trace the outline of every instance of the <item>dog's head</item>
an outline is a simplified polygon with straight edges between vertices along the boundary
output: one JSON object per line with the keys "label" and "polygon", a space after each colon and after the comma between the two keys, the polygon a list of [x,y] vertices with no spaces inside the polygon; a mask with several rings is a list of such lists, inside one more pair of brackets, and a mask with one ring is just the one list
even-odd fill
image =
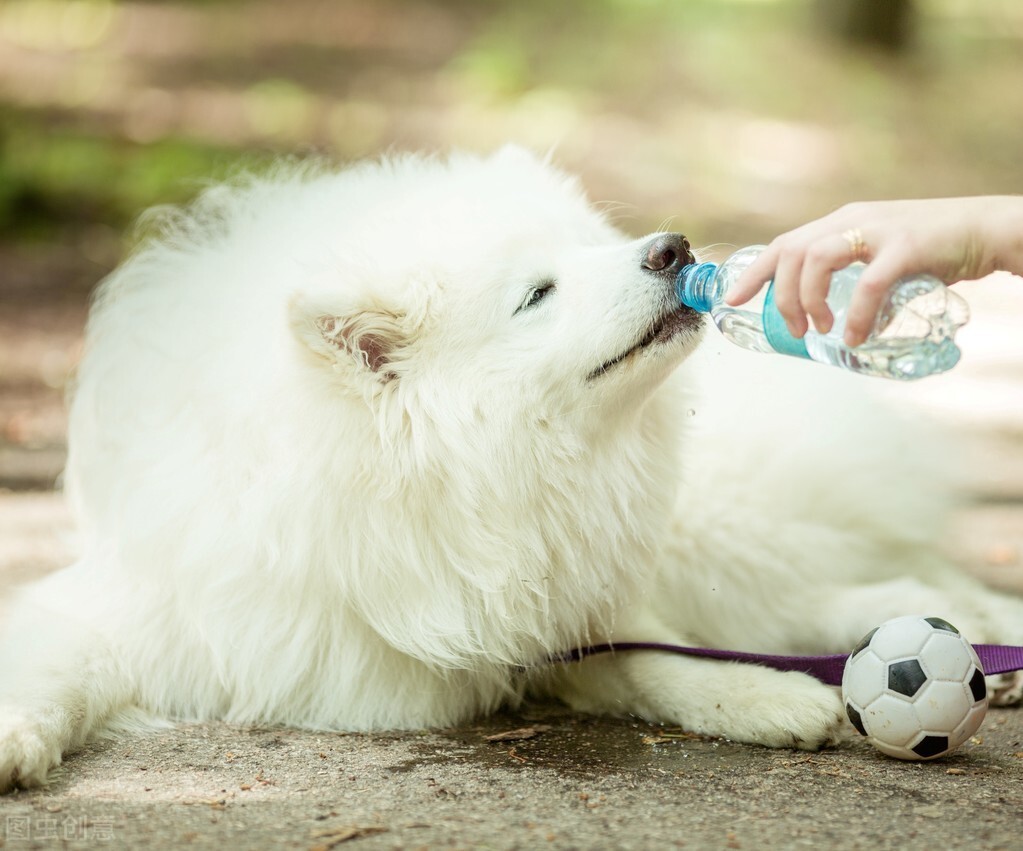
{"label": "dog's head", "polygon": [[462,158],[446,162],[400,161],[390,167],[400,179],[381,182],[381,193],[345,237],[345,257],[319,277],[314,288],[294,294],[289,310],[293,333],[320,366],[331,369],[340,388],[357,391],[373,405],[396,401],[419,408],[432,420],[489,418],[512,422],[608,422],[635,409],[696,344],[702,326],[698,315],[678,303],[673,283],[680,266],[693,260],[687,240],[679,234],[659,234],[628,241],[587,202],[575,181],[519,149],[509,147],[486,159]]}

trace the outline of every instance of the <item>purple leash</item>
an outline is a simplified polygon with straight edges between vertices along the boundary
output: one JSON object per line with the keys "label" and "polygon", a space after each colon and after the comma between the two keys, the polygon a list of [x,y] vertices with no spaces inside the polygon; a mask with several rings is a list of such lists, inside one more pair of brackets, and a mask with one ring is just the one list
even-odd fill
{"label": "purple leash", "polygon": [[[558,657],[556,661],[567,662],[579,661],[590,656],[608,652],[639,650],[651,650],[728,661],[756,664],[784,671],[794,671],[806,673],[829,685],[840,686],[848,654],[809,656],[792,656],[763,654],[645,642],[620,642],[594,645],[575,649]],[[1023,669],[1023,646],[973,644],[985,674],[989,676]]]}

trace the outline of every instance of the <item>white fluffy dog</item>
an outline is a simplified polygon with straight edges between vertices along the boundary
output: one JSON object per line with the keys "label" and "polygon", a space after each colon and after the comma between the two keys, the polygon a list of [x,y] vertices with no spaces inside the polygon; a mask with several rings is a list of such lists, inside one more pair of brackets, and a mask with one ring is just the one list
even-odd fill
{"label": "white fluffy dog", "polygon": [[330,731],[448,726],[541,691],[589,712],[629,713],[744,742],[812,749],[835,740],[844,716],[836,691],[803,674],[647,652],[619,653],[569,665],[545,665],[551,655],[601,640],[665,641],[771,652],[841,652],[882,619],[911,611],[948,617],[976,642],[1023,639],[1023,605],[987,591],[946,567],[930,542],[941,522],[941,499],[915,433],[883,418],[859,392],[866,381],[823,368],[739,352],[739,370],[724,366],[728,356],[697,350],[703,321],[673,297],[673,276],[690,251],[679,234],[628,240],[587,204],[575,182],[519,150],[507,149],[489,158],[397,159],[341,171],[295,168],[206,192],[192,209],[164,217],[163,229],[102,286],[92,313],[71,413],[67,486],[84,534],[82,559],[21,592],[0,638],[0,788],[42,783],[64,753],[127,715],[284,724]]}

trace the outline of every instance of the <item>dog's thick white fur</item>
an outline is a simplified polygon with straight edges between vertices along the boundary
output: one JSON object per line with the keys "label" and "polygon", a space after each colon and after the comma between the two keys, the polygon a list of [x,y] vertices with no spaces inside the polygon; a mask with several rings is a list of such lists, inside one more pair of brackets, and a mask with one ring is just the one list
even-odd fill
{"label": "dog's thick white fur", "polygon": [[489,157],[400,158],[341,171],[294,168],[206,192],[192,209],[164,217],[163,229],[102,286],[92,313],[71,413],[67,488],[81,522],[83,554],[79,562],[25,589],[14,603],[0,642],[0,788],[41,783],[63,754],[126,714],[284,724],[331,731],[449,726],[538,690],[592,712],[629,713],[744,742],[813,748],[836,740],[844,713],[837,692],[802,674],[646,652],[620,653],[570,665],[545,666],[547,657],[587,643],[614,640],[662,641],[774,652],[845,652],[869,628],[897,613],[920,612],[948,617],[974,641],[1023,640],[1023,607],[952,572],[932,545],[942,522],[942,490],[915,428],[887,418],[860,392],[866,380],[785,359],[698,349],[702,320],[673,302],[670,275],[644,266],[653,237],[628,240],[588,205],[575,182],[522,151],[507,149]]}

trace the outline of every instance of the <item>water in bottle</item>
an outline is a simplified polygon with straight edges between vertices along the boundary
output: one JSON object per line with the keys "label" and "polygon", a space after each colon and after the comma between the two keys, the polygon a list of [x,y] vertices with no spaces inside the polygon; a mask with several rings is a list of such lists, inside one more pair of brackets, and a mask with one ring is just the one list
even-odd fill
{"label": "water in bottle", "polygon": [[949,370],[959,361],[960,351],[954,341],[955,332],[970,318],[967,303],[936,278],[922,274],[903,278],[894,285],[878,313],[868,339],[859,346],[851,347],[842,342],[849,303],[865,264],[855,263],[833,274],[826,301],[835,319],[831,330],[824,335],[810,328],[801,340],[792,336],[774,302],[773,281],[757,299],[735,308],[723,302],[729,287],[760,253],[765,246],[750,246],[734,253],[721,264],[702,263],[685,266],[678,274],[677,287],[681,301],[691,308],[709,314],[723,335],[734,343],[753,351],[782,353],[806,358],[861,373],[903,380],[915,379]]}

